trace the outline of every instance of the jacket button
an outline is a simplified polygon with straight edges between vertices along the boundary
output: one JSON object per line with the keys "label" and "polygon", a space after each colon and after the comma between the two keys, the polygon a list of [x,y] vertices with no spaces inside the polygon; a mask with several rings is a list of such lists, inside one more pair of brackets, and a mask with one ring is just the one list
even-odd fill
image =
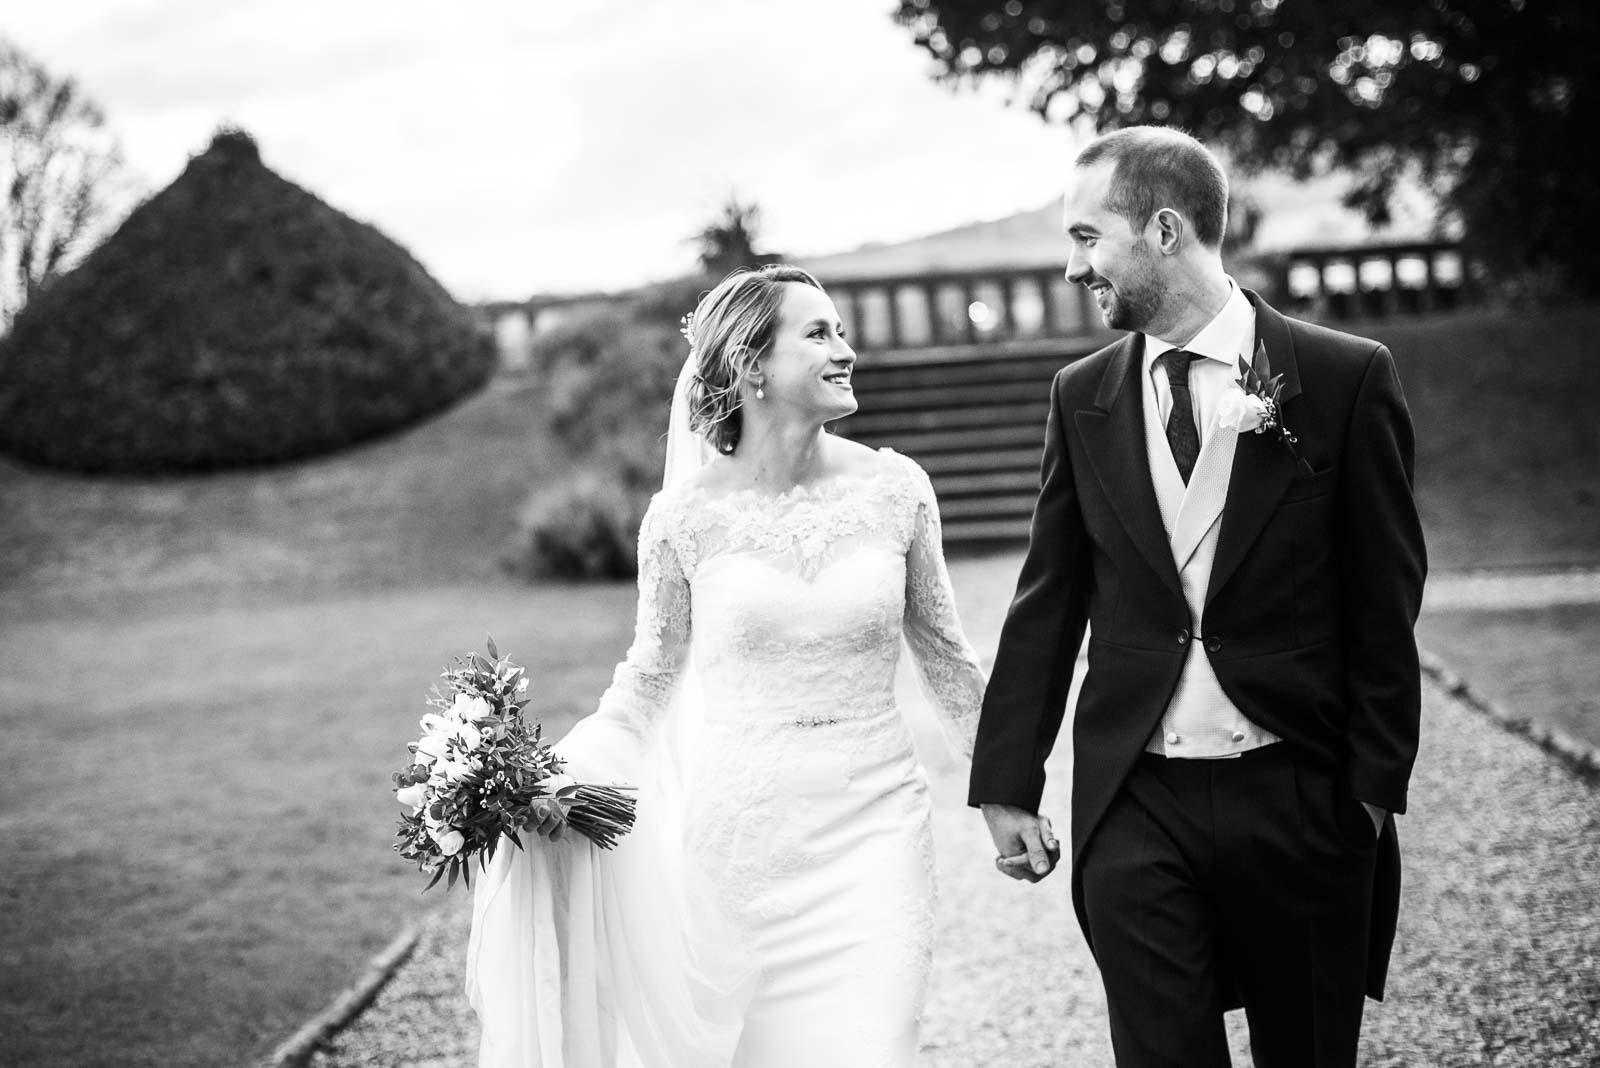
{"label": "jacket button", "polygon": [[1190,639],[1190,632],[1186,629],[1178,631],[1177,640],[1177,644],[1181,646],[1187,645]]}
{"label": "jacket button", "polygon": [[1213,654],[1219,652],[1223,645],[1222,639],[1216,637],[1212,637],[1206,640],[1205,647],[1208,652]]}

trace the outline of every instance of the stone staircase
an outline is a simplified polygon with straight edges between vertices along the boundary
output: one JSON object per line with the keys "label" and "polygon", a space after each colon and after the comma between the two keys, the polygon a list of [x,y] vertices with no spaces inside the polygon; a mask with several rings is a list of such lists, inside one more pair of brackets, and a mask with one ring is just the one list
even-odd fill
{"label": "stone staircase", "polygon": [[945,544],[971,549],[1025,545],[1037,489],[1052,377],[1064,365],[1097,349],[1107,339],[1096,336],[864,354],[854,372],[854,385],[860,408],[857,414],[834,425],[840,434],[873,447],[889,446],[914,458],[928,471],[939,498]]}

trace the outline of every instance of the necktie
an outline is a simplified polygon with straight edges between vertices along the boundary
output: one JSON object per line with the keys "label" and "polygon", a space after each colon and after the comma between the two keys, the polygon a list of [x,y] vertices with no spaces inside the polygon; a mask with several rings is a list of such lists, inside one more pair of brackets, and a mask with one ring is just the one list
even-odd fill
{"label": "necktie", "polygon": [[1182,350],[1170,350],[1159,357],[1156,362],[1164,366],[1171,389],[1172,404],[1165,430],[1169,445],[1184,483],[1188,484],[1200,451],[1200,442],[1189,383],[1189,368],[1193,362],[1204,357]]}

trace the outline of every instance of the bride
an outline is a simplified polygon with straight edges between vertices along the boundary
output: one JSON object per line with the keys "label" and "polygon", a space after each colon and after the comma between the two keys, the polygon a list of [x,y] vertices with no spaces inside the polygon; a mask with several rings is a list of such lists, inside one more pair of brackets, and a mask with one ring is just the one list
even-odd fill
{"label": "bride", "polygon": [[932,952],[934,890],[929,788],[893,694],[903,638],[954,745],[968,757],[986,679],[959,626],[942,553],[938,510],[927,475],[910,459],[886,449],[875,451],[824,432],[827,423],[855,412],[851,351],[831,299],[806,271],[778,265],[731,274],[700,301],[686,331],[692,348],[676,390],[665,487],[651,502],[639,534],[639,595],[635,640],[598,707],[557,746],[575,778],[640,784],[636,829],[611,853],[562,833],[554,807],[534,828],[555,841],[500,851],[476,887],[466,989],[483,1023],[481,1065],[787,1068],[913,1065]]}

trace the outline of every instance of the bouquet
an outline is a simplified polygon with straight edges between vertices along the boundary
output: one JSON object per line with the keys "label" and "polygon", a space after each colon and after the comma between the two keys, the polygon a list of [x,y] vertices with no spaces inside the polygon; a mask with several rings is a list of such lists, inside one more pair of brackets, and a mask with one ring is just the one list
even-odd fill
{"label": "bouquet", "polygon": [[608,849],[634,825],[635,802],[629,788],[579,784],[564,773],[563,763],[541,736],[541,724],[526,718],[528,680],[524,669],[499,653],[491,637],[486,658],[475,651],[442,672],[445,688],[434,687],[427,703],[436,710],[422,716],[422,739],[409,746],[413,762],[393,775],[396,799],[411,811],[401,818],[394,849],[434,875],[424,891],[448,876],[447,889],[459,878],[470,884],[469,861],[475,855],[486,866],[503,836],[522,849],[517,830],[527,823],[537,804],[557,804],[571,829]]}

